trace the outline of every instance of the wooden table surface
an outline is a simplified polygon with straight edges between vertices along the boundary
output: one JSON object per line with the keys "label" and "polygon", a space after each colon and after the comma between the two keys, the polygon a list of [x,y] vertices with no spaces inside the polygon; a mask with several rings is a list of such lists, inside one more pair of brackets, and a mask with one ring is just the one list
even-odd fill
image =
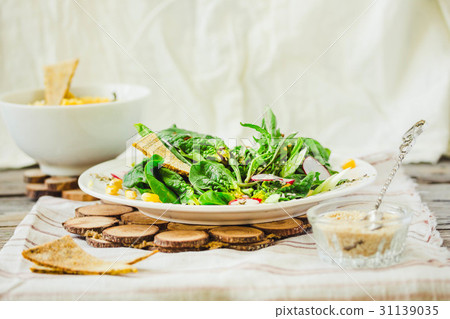
{"label": "wooden table surface", "polygon": [[[418,182],[418,190],[423,200],[437,217],[438,229],[444,241],[444,246],[450,249],[450,159],[443,159],[437,165],[421,164],[417,164],[405,165],[406,172]],[[25,186],[23,182],[23,173],[25,169],[9,170],[0,171],[0,249],[12,235],[15,228],[35,204],[25,196]]]}

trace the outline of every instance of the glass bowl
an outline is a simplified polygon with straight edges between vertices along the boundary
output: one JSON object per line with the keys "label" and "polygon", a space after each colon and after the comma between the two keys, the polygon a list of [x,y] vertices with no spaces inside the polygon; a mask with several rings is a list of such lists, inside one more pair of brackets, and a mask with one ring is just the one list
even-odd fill
{"label": "glass bowl", "polygon": [[382,267],[397,263],[403,250],[408,228],[411,220],[412,212],[408,207],[392,203],[383,203],[379,210],[383,217],[377,224],[380,228],[373,230],[374,222],[364,218],[374,207],[375,201],[337,200],[320,204],[311,208],[307,212],[307,216],[312,227],[320,258],[325,261],[336,263],[342,267],[351,268],[369,268]]}

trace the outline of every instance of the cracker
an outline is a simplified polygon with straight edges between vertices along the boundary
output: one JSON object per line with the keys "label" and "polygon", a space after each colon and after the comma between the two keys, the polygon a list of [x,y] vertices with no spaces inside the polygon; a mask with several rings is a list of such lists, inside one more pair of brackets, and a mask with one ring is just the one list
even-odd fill
{"label": "cracker", "polygon": [[45,99],[46,105],[60,105],[63,99],[69,91],[70,85],[79,61],[77,58],[72,60],[65,61],[52,65],[48,65],[44,67],[44,75],[45,95]]}
{"label": "cracker", "polygon": [[[56,271],[64,273],[70,273],[88,275],[103,275],[101,274],[118,275],[133,272],[137,272],[137,269],[124,262],[110,262],[99,259],[87,253],[77,245],[71,237],[68,235],[48,243],[31,248],[22,252],[23,257],[39,266],[48,267],[54,269],[51,271]],[[36,267],[35,271],[45,271]]]}

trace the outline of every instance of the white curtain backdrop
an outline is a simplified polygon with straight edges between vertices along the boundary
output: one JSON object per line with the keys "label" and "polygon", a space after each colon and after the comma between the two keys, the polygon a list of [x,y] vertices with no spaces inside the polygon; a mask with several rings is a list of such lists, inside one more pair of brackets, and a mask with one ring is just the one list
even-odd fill
{"label": "white curtain backdrop", "polygon": [[[251,132],[240,127],[239,122],[261,122],[260,116],[267,105],[271,105],[284,132],[298,131],[301,135],[314,137],[335,152],[352,156],[388,150],[396,151],[403,132],[419,119],[426,119],[429,125],[408,158],[412,161],[437,161],[448,147],[450,118],[450,5],[448,0],[301,0],[295,1],[271,0],[217,0],[155,1],[133,0],[36,0],[30,1],[0,0],[0,92],[43,86],[42,65],[79,56],[80,63],[73,82],[74,86],[89,83],[133,83],[145,85],[152,89],[152,99],[141,121],[157,131],[174,123],[179,126],[228,138],[249,136]],[[17,149],[0,118],[0,167],[15,167],[31,164],[32,160]]]}

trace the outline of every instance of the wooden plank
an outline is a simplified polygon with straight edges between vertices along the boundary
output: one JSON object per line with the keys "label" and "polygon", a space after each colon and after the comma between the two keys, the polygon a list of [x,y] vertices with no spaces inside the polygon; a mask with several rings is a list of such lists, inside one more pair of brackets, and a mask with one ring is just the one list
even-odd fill
{"label": "wooden plank", "polygon": [[450,183],[450,158],[444,158],[437,164],[408,164],[403,166],[407,174],[416,179],[420,184],[429,183]]}
{"label": "wooden plank", "polygon": [[23,174],[25,170],[30,168],[26,168],[24,169],[10,170],[6,170],[0,171],[0,197],[9,196],[17,196],[25,194],[25,184],[23,181]]}
{"label": "wooden plank", "polygon": [[1,214],[9,212],[15,212],[30,211],[33,206],[36,203],[23,196],[13,196],[9,197],[0,197],[0,214]]}

